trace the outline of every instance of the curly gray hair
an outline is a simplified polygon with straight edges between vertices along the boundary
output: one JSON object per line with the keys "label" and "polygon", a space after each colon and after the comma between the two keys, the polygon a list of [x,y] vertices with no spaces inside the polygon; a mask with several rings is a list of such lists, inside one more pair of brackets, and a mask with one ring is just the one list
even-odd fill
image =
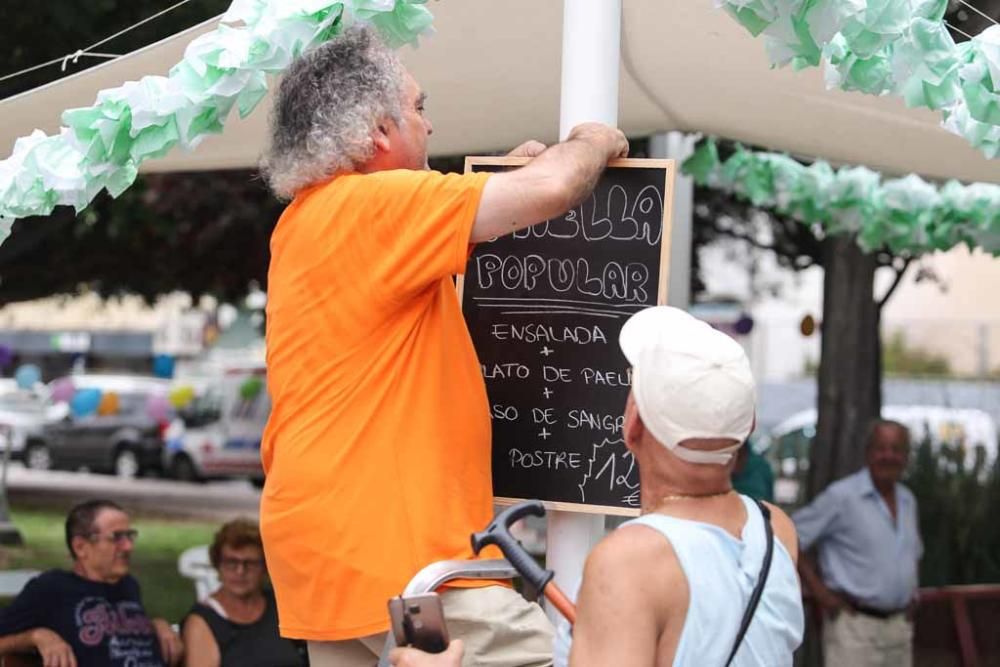
{"label": "curly gray hair", "polygon": [[344,33],[294,61],[285,74],[277,91],[270,119],[270,144],[261,163],[261,168],[272,190],[279,198],[290,199],[300,190],[330,176],[339,170],[353,170],[374,155],[373,133],[383,119],[401,120],[404,68],[394,53],[385,46],[371,28],[359,25],[347,29]]}

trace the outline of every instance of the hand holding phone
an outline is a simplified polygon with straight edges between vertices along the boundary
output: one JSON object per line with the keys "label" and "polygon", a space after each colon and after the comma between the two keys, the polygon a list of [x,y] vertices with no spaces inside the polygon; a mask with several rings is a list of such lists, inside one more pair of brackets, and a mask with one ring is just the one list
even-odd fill
{"label": "hand holding phone", "polygon": [[436,592],[417,595],[396,597],[389,600],[388,604],[393,634],[397,646],[410,646],[429,653],[440,653],[446,650],[450,642],[445,622],[441,599]]}
{"label": "hand holding phone", "polygon": [[451,641],[446,652],[437,654],[431,654],[409,647],[396,647],[389,653],[389,664],[395,667],[461,667],[464,654],[464,648],[461,639],[456,639]]}

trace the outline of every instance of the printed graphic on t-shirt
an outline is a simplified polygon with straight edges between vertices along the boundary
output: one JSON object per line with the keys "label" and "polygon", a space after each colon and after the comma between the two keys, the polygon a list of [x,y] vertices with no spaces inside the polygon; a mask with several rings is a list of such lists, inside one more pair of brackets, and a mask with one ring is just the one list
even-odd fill
{"label": "printed graphic on t-shirt", "polygon": [[152,624],[145,614],[141,605],[134,601],[120,601],[113,604],[103,597],[85,597],[77,603],[74,616],[78,630],[78,638],[85,647],[96,647],[106,644],[108,648],[108,657],[112,665],[124,667],[158,667],[162,664],[155,647],[156,638]]}

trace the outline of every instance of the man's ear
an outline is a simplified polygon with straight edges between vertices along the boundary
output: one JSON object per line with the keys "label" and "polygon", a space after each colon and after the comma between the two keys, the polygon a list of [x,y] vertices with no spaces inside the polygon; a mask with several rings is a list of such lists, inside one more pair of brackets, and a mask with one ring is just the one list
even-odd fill
{"label": "man's ear", "polygon": [[378,124],[372,135],[374,145],[377,152],[388,152],[391,144],[387,130],[388,126],[386,120]]}
{"label": "man's ear", "polygon": [[645,432],[645,428],[632,395],[630,392],[625,408],[623,428],[623,436],[626,446],[631,450],[639,443]]}
{"label": "man's ear", "polygon": [[84,546],[90,541],[82,536],[77,535],[72,537],[71,542],[72,552],[75,560],[79,558]]}

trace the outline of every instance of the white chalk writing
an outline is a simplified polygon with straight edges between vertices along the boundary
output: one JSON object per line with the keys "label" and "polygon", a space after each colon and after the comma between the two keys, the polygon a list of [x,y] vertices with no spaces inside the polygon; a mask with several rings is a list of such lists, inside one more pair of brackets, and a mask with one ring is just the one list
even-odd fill
{"label": "white chalk writing", "polygon": [[513,447],[509,452],[510,467],[527,469],[536,468],[544,468],[552,470],[569,469],[578,469],[582,466],[581,454],[574,452],[552,451],[537,450],[525,452]]}
{"label": "white chalk writing", "polygon": [[535,323],[521,324],[504,322],[492,324],[489,332],[496,340],[532,343],[561,343],[565,342],[583,345],[594,343],[607,343],[607,339],[602,329],[598,326],[555,326]]}
{"label": "white chalk writing", "polygon": [[537,288],[540,280],[546,280],[546,286],[559,293],[572,292],[583,296],[600,297],[610,300],[628,303],[647,303],[649,299],[648,285],[650,277],[648,266],[640,262],[628,262],[624,264],[614,261],[607,262],[601,267],[592,267],[586,258],[571,259],[545,258],[536,254],[503,257],[492,253],[484,253],[475,257],[477,286],[483,290],[499,287],[511,291],[531,291]]}

